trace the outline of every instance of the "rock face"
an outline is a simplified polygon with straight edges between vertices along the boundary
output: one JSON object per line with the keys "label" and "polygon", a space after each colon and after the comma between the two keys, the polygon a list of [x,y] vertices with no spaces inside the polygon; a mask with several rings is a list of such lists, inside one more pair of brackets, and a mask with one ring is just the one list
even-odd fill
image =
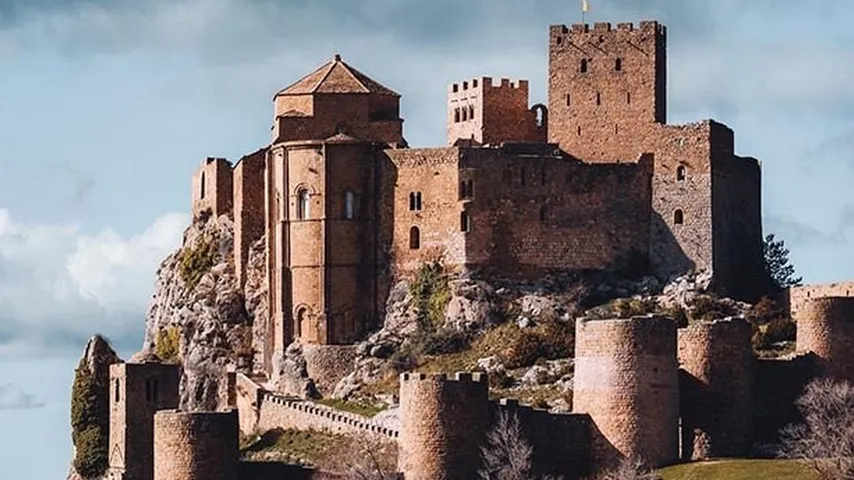
{"label": "rock face", "polygon": [[[95,335],[87,342],[77,368],[88,370],[92,383],[94,405],[96,405],[94,422],[102,426],[105,437],[105,443],[108,439],[109,419],[109,371],[110,365],[123,362],[106,340],[101,335]],[[68,480],[86,480],[77,472],[72,464],[67,476]],[[102,447],[107,450],[106,442]]]}

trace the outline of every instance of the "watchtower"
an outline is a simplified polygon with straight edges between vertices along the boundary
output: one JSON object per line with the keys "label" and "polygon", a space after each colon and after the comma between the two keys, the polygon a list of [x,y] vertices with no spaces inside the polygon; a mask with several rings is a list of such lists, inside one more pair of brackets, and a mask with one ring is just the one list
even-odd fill
{"label": "watchtower", "polygon": [[851,352],[854,347],[854,297],[822,297],[809,299],[803,302],[795,318],[797,324],[796,349],[798,353],[813,353],[818,357],[825,375],[841,380],[854,381],[854,362],[851,358]]}
{"label": "watchtower", "polygon": [[109,442],[109,469],[111,473],[121,475],[122,480],[152,480],[154,473],[153,446],[154,424],[154,413],[159,410],[177,408],[179,401],[180,368],[176,365],[163,364],[156,355],[146,352],[140,352],[132,357],[127,363],[110,365],[110,419]]}
{"label": "watchtower", "polygon": [[639,152],[624,152],[619,149],[620,144],[643,138],[650,125],[666,123],[666,28],[655,21],[642,21],[637,28],[631,23],[619,23],[615,29],[609,23],[575,24],[570,28],[564,25],[551,25],[549,38],[548,139],[549,143],[559,143],[562,149],[583,160],[609,162],[633,157]]}
{"label": "watchtower", "polygon": [[400,379],[400,411],[401,425],[399,443],[399,471],[403,472],[407,480],[431,480],[435,479],[460,480],[474,478],[479,464],[479,448],[484,439],[491,411],[488,396],[488,383],[486,374],[476,373],[457,373],[455,377],[450,379],[444,374],[403,373]]}
{"label": "watchtower", "polygon": [[232,166],[226,158],[207,157],[201,164],[192,179],[192,209],[194,217],[205,211],[209,210],[214,217],[227,213],[231,213],[233,204],[233,189]]}
{"label": "watchtower", "polygon": [[509,78],[502,78],[499,85],[494,85],[491,77],[481,77],[451,84],[448,88],[447,111],[447,139],[449,145],[453,145],[459,140],[471,140],[480,144],[497,144],[503,142],[544,142],[546,138],[546,111],[544,106],[539,105],[529,109],[529,82],[521,79],[513,83]]}
{"label": "watchtower", "polygon": [[238,410],[232,409],[224,412],[183,412],[175,410],[166,410],[158,412],[154,417],[154,455],[155,461],[154,480],[183,480],[206,479],[237,480],[239,467],[239,443]]}

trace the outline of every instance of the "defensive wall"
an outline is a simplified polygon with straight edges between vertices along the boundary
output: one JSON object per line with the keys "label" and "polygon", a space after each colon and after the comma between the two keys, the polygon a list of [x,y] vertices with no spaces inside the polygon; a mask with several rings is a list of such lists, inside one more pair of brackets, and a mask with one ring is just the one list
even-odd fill
{"label": "defensive wall", "polygon": [[743,456],[750,452],[753,436],[753,425],[754,355],[751,343],[752,331],[751,324],[742,318],[728,318],[723,320],[697,323],[678,329],[678,358],[680,366],[680,402],[682,459],[686,460]]}
{"label": "defensive wall", "polygon": [[815,354],[825,374],[836,378],[854,382],[854,359],[851,354],[854,350],[854,297],[824,297],[806,299],[801,304],[795,319],[797,323],[797,352],[802,354],[809,353]]}
{"label": "defensive wall", "polygon": [[776,299],[781,306],[789,311],[792,318],[796,320],[804,302],[811,299],[827,297],[850,297],[854,296],[854,281],[838,282],[824,284],[815,284],[791,287],[783,291]]}
{"label": "defensive wall", "polygon": [[238,416],[236,409],[226,412],[183,412],[175,410],[161,410],[154,415],[154,480],[237,480],[239,469],[239,439]]}

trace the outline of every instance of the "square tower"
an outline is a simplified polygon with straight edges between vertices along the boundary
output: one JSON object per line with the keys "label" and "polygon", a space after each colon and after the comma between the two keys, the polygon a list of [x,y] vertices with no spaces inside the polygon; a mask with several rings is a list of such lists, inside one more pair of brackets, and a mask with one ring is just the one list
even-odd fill
{"label": "square tower", "polygon": [[143,356],[137,354],[127,363],[110,365],[110,386],[109,472],[118,476],[124,480],[151,480],[153,476],[153,420],[155,411],[178,408],[180,371],[179,366],[160,363],[156,357],[150,354]]}
{"label": "square tower", "polygon": [[[502,78],[499,85],[494,85],[491,77],[483,77],[451,84],[448,88],[447,140],[449,145],[453,145],[459,140],[472,140],[479,144],[498,144],[502,142],[544,142],[546,138],[545,129],[545,109],[542,105],[529,109],[529,84],[527,80],[512,82],[507,78]],[[538,123],[538,113],[542,120]]]}
{"label": "square tower", "polygon": [[631,23],[620,23],[614,30],[609,23],[595,23],[592,30],[588,24],[576,24],[569,28],[564,25],[550,26],[548,106],[548,142],[560,144],[563,150],[586,161],[612,162],[622,158],[636,158],[638,142],[643,140],[654,125],[666,123],[666,28],[657,22],[643,21],[637,28]]}
{"label": "square tower", "polygon": [[192,206],[193,216],[197,217],[203,212],[208,210],[216,217],[227,213],[231,213],[233,205],[233,177],[232,164],[225,158],[206,157],[192,178]]}

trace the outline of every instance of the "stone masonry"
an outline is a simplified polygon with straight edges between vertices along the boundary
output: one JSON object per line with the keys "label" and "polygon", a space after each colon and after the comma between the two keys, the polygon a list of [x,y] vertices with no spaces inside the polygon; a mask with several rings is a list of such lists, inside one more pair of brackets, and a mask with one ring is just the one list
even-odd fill
{"label": "stone masonry", "polygon": [[797,323],[797,353],[813,352],[819,359],[827,375],[854,382],[854,360],[851,355],[854,350],[854,297],[824,297],[811,299],[804,301],[795,319]]}
{"label": "stone masonry", "polygon": [[749,298],[762,283],[761,176],[758,160],[735,155],[733,130],[711,119],[679,126],[666,124],[666,27],[648,20],[639,24],[554,25],[549,28],[548,105],[529,106],[529,82],[482,76],[450,84],[447,96],[447,147],[409,148],[403,133],[399,95],[345,62],[339,55],[275,94],[271,142],[232,166],[226,159],[206,158],[193,179],[193,215],[232,213],[235,220],[235,268],[242,284],[250,244],[266,237],[268,334],[255,346],[270,370],[274,355],[281,356],[290,341],[320,345],[350,345],[378,326],[389,287],[397,276],[411,275],[423,262],[440,261],[451,269],[470,269],[510,276],[536,276],[551,271],[620,269],[647,264],[662,279],[694,270],[713,270],[716,290],[729,296]]}
{"label": "stone masonry", "polygon": [[161,410],[154,415],[154,480],[238,480],[239,462],[239,444],[238,412],[234,409],[227,412],[182,412],[175,410]]}

